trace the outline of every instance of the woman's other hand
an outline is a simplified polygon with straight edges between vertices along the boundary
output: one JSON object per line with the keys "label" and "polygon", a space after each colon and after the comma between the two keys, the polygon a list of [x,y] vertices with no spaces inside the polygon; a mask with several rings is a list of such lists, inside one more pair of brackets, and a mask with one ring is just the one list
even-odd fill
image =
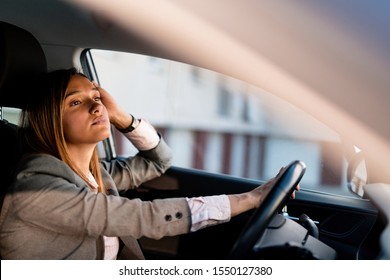
{"label": "woman's other hand", "polygon": [[97,84],[96,82],[93,82],[94,86],[98,89],[102,102],[106,108],[108,112],[110,121],[116,128],[120,129],[124,129],[128,127],[132,122],[132,116],[122,108],[108,92]]}

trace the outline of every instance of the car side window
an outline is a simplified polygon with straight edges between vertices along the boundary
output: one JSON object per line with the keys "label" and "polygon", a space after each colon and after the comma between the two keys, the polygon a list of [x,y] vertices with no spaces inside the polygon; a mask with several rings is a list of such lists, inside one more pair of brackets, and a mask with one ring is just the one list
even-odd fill
{"label": "car side window", "polygon": [[[211,172],[262,180],[266,180],[274,176],[281,167],[296,159],[304,161],[307,166],[307,171],[301,183],[301,188],[345,195],[352,195],[347,187],[346,176],[346,162],[339,136],[324,125],[301,110],[263,90],[254,86],[209,70],[181,63],[143,55],[99,50],[91,50],[87,53],[90,58],[90,67],[94,66],[101,86],[108,90],[123,106],[127,110],[134,115],[148,120],[155,126],[173,150],[173,164],[180,167],[200,169]],[[126,156],[134,154],[136,150],[121,134],[114,130],[112,139],[118,156]]]}

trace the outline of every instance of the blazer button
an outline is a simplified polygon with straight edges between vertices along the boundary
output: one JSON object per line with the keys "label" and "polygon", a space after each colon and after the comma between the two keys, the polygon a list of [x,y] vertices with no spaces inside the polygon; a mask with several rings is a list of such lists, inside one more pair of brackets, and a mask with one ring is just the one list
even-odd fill
{"label": "blazer button", "polygon": [[177,219],[181,219],[183,216],[184,215],[180,212],[177,212],[175,215],[175,216]]}
{"label": "blazer button", "polygon": [[171,221],[172,220],[172,216],[170,215],[166,215],[165,218],[166,221]]}

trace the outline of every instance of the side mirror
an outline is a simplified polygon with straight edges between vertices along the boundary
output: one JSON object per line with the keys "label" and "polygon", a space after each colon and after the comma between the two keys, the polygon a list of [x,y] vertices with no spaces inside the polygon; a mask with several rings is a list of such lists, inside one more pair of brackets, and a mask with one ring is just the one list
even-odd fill
{"label": "side mirror", "polygon": [[363,152],[359,151],[352,156],[349,162],[347,172],[347,176],[348,186],[351,191],[360,197],[364,197],[364,193],[363,186],[367,184],[368,182],[368,174],[367,170],[366,161]]}

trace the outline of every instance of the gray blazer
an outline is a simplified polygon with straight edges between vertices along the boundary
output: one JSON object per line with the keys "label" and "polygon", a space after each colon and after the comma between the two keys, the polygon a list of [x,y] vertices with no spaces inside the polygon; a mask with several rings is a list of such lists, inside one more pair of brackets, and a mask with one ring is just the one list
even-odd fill
{"label": "gray blazer", "polygon": [[175,198],[144,202],[138,199],[129,199],[119,196],[127,190],[137,187],[144,182],[161,175],[170,165],[171,155],[170,150],[162,138],[159,145],[152,150],[140,152],[134,157],[118,159],[108,162],[102,162],[102,173],[104,183],[109,195],[91,192],[87,184],[62,161],[52,156],[42,154],[29,156],[22,161],[16,178],[5,198],[0,217],[0,252],[2,259],[103,259],[104,249],[102,236],[118,236],[124,245],[118,256],[119,259],[142,259],[143,255],[136,239],[144,236],[155,239],[187,233],[191,223],[190,211],[184,198]]}

